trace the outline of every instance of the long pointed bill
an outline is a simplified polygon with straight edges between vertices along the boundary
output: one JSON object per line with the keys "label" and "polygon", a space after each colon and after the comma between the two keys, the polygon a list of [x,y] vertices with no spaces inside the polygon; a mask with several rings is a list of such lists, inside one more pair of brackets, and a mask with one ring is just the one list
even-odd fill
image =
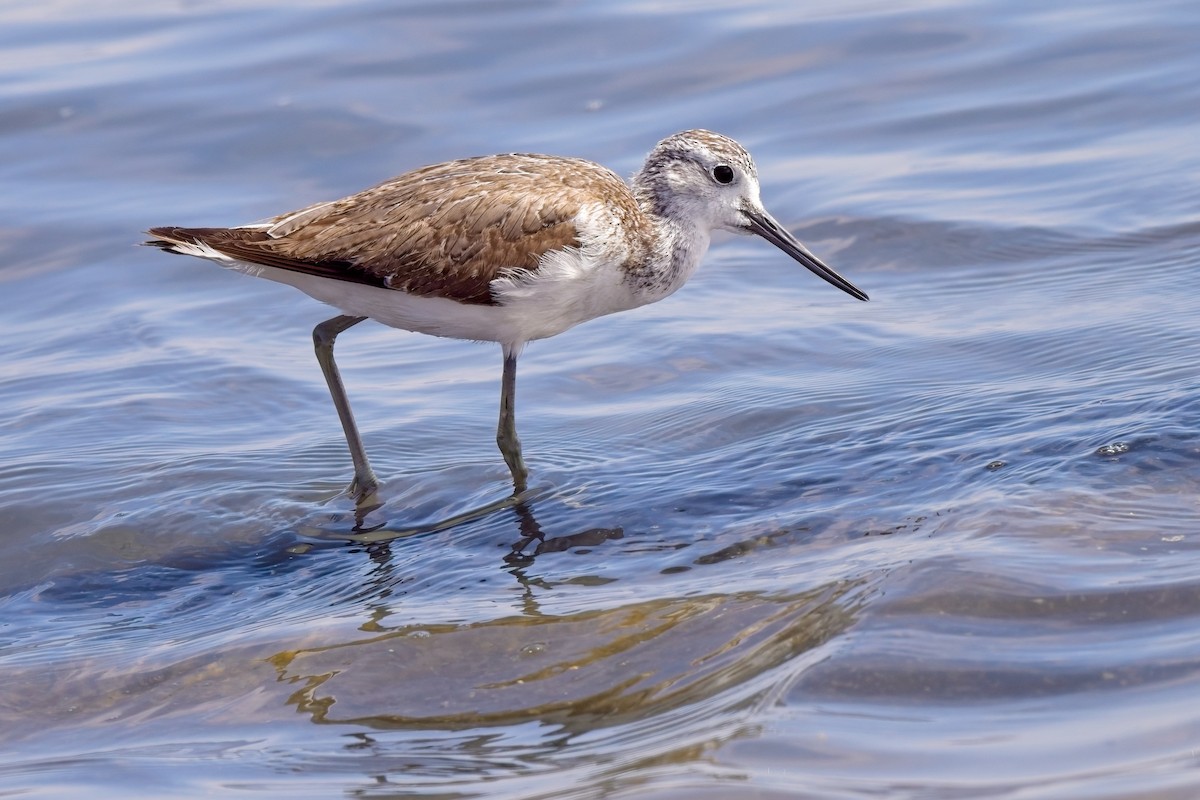
{"label": "long pointed bill", "polygon": [[831,284],[858,299],[865,301],[869,299],[867,294],[855,286],[821,261],[789,232],[781,226],[765,211],[745,210],[745,214],[749,221],[749,230],[770,242],[815,274]]}

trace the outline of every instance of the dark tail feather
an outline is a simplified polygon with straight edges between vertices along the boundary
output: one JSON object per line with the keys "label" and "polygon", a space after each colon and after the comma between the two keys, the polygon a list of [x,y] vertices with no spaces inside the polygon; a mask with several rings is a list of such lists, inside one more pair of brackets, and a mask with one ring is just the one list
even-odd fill
{"label": "dark tail feather", "polygon": [[176,226],[152,227],[145,233],[153,238],[140,243],[144,246],[154,246],[168,252],[179,253],[175,246],[181,244],[196,244],[205,242],[210,234],[221,229],[213,228],[188,228]]}
{"label": "dark tail feather", "polygon": [[235,260],[328,278],[384,288],[388,288],[385,276],[375,274],[360,267],[348,259],[332,259],[321,261],[307,261],[295,259],[277,251],[272,245],[272,238],[264,230],[249,228],[193,228],[165,226],[150,228],[146,233],[153,238],[144,242],[145,245],[157,247],[167,252],[194,256],[198,254],[186,248],[202,245]]}

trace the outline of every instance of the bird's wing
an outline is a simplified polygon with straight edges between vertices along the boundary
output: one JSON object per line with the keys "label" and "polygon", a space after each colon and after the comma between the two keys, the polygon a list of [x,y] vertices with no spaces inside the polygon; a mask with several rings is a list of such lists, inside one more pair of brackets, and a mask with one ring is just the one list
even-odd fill
{"label": "bird's wing", "polygon": [[634,201],[624,181],[608,170],[588,161],[547,156],[511,154],[453,161],[412,171],[342,200],[316,204],[257,225],[234,228],[156,228],[148,231],[163,248],[177,241],[196,242],[237,260],[337,279],[369,284],[420,295],[442,296],[466,303],[492,304],[491,281],[514,270],[536,270],[545,252],[581,245],[575,219],[584,205],[600,202],[629,207]]}

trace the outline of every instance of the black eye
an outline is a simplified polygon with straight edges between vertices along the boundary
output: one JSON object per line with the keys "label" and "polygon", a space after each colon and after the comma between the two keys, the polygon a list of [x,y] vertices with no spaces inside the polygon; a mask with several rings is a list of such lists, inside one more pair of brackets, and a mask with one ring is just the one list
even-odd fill
{"label": "black eye", "polygon": [[714,180],[721,184],[730,184],[734,179],[734,170],[728,165],[721,164],[714,167],[712,173]]}

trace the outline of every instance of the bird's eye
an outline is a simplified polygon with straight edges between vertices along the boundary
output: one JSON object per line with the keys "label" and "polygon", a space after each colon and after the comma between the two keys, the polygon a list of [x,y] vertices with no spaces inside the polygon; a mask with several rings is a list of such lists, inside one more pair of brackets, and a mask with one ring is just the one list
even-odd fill
{"label": "bird's eye", "polygon": [[730,184],[734,179],[735,174],[733,169],[729,165],[721,164],[714,167],[712,171],[713,180],[721,184]]}

